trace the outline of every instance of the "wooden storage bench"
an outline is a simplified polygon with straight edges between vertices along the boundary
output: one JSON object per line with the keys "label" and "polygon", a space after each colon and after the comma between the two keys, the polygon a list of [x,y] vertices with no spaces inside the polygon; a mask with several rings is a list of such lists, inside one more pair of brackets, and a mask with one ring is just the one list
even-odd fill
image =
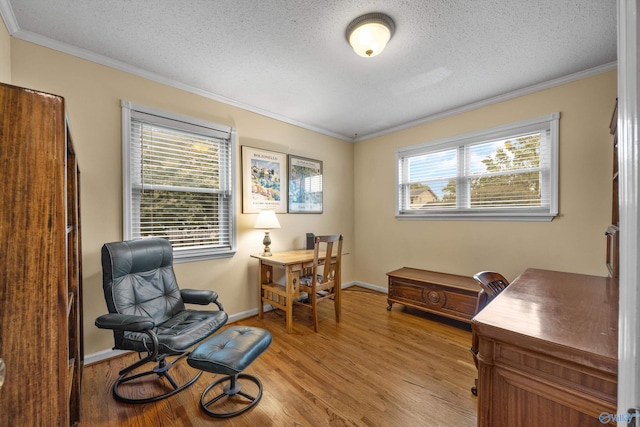
{"label": "wooden storage bench", "polygon": [[472,277],[463,276],[405,267],[388,273],[388,305],[387,310],[391,310],[393,303],[400,303],[407,306],[471,324],[471,319],[475,314],[478,296],[481,288]]}

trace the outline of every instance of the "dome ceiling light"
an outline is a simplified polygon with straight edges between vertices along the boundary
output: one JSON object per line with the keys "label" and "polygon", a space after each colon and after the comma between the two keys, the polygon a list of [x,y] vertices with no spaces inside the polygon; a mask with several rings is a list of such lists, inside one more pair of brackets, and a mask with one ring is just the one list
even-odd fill
{"label": "dome ceiling light", "polygon": [[356,18],[347,26],[346,33],[346,37],[349,43],[358,55],[364,57],[372,57],[380,54],[388,42],[395,32],[395,24],[391,17],[385,14],[375,12],[363,15]]}

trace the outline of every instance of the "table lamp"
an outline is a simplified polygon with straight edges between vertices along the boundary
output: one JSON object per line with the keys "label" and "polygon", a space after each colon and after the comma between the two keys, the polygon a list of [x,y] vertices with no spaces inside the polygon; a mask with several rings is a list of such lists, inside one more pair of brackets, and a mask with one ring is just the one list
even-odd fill
{"label": "table lamp", "polygon": [[261,256],[272,256],[270,249],[271,240],[269,234],[269,230],[272,229],[280,228],[280,225],[276,216],[275,211],[271,210],[262,210],[259,214],[255,224],[254,228],[259,229],[265,229],[265,235],[263,240],[264,250]]}

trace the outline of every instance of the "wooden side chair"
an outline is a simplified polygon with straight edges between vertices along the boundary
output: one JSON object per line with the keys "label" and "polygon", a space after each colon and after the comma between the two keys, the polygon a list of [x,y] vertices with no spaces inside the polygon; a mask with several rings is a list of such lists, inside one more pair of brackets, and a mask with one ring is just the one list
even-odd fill
{"label": "wooden side chair", "polygon": [[[314,258],[312,266],[308,270],[309,275],[300,276],[300,281],[299,290],[301,294],[306,293],[309,297],[295,300],[294,304],[308,308],[312,310],[315,332],[318,332],[318,315],[317,304],[322,301],[332,299],[334,303],[336,322],[340,322],[341,300],[340,302],[341,288],[341,259],[343,236],[338,234],[336,235],[315,236],[314,241]],[[335,254],[333,261],[332,254]]]}
{"label": "wooden side chair", "polygon": [[[509,284],[508,280],[498,273],[491,271],[482,271],[473,276],[475,280],[479,283],[482,288],[478,296],[478,302],[476,308],[476,314],[480,312],[485,306],[505,289]],[[478,362],[477,358],[478,352],[478,337],[472,329],[472,342],[470,350],[472,354],[475,366],[478,368]],[[477,379],[475,379],[476,384],[471,389],[472,395],[477,395]]]}
{"label": "wooden side chair", "polygon": [[483,271],[478,273],[473,276],[475,280],[479,283],[482,288],[486,293],[488,297],[488,302],[494,298],[508,286],[509,284],[508,280],[504,278],[501,274],[491,271]]}

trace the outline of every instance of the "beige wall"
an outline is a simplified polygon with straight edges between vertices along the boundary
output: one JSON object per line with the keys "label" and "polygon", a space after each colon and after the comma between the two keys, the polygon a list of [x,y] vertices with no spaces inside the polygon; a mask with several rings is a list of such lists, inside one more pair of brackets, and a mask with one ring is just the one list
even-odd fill
{"label": "beige wall", "polygon": [[4,23],[0,17],[0,82],[5,83],[11,83],[11,38]]}
{"label": "beige wall", "polygon": [[[85,352],[89,354],[111,348],[111,333],[94,328],[94,318],[106,311],[101,287],[100,248],[104,242],[121,239],[121,146],[120,99],[236,127],[238,131],[238,163],[240,145],[245,145],[324,160],[325,213],[321,215],[278,215],[283,229],[271,231],[274,251],[303,247],[305,232],[327,233],[342,232],[345,236],[344,282],[356,281],[386,287],[386,273],[403,265],[469,275],[484,269],[497,269],[512,279],[529,266],[606,276],[604,231],[610,220],[611,188],[611,138],[607,128],[616,95],[616,71],[610,72],[355,144],[345,142],[52,50],[11,38],[11,83],[65,96],[75,145],[82,171],[82,195],[85,327]],[[399,221],[394,218],[394,155],[397,148],[531,118],[560,111],[560,215],[551,222],[435,221]],[[261,249],[262,232],[252,229],[256,215],[242,214],[238,196],[238,252],[234,258],[176,265],[176,271],[181,287],[217,289],[229,314],[240,314],[257,309],[257,264],[249,255]],[[2,48],[3,35],[0,30],[0,58],[7,57]],[[238,192],[242,180],[237,173]]]}
{"label": "beige wall", "polygon": [[[387,283],[386,272],[405,266],[469,275],[481,270],[492,269],[498,270],[511,280],[526,268],[533,267],[606,276],[604,232],[611,220],[612,139],[608,127],[616,97],[616,70],[567,84],[418,126],[357,144],[355,150],[355,192],[356,256],[355,273],[358,280],[382,286]],[[559,144],[559,216],[551,222],[435,221],[401,221],[394,218],[394,156],[397,148],[430,141],[548,114],[557,111],[561,112]]]}
{"label": "beige wall", "polygon": [[[324,169],[324,214],[279,214],[282,228],[271,232],[273,251],[289,250],[305,247],[305,232],[320,234],[343,233],[345,251],[353,253],[354,234],[353,177],[353,144],[313,132],[87,61],[16,39],[12,39],[12,75],[14,84],[65,96],[72,135],[81,170],[81,203],[83,250],[85,354],[90,354],[113,347],[112,333],[94,327],[95,318],[106,312],[101,279],[100,250],[103,243],[122,239],[121,142],[121,99],[235,127],[238,133],[238,167],[240,163],[240,146],[245,145],[322,160]],[[257,214],[241,214],[241,197],[237,191],[238,251],[232,258],[176,265],[175,269],[181,288],[210,288],[218,291],[226,310],[231,315],[258,309],[257,261],[249,255],[261,251],[264,232],[252,228]],[[344,256],[343,282],[354,281],[353,265],[354,256]],[[240,192],[241,178],[238,171],[237,188]]]}

